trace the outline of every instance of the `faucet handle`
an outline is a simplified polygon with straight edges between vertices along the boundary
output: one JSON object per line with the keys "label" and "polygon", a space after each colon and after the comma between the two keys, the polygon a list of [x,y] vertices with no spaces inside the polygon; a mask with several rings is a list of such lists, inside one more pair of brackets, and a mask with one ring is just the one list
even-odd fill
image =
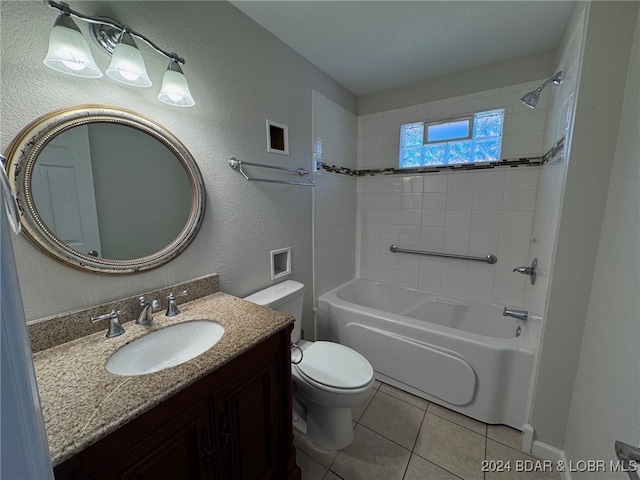
{"label": "faucet handle", "polygon": [[165,315],[169,317],[179,315],[180,311],[177,306],[176,301],[176,297],[187,296],[187,289],[177,294],[175,294],[172,292],[166,297],[169,301],[167,310]]}
{"label": "faucet handle", "polygon": [[177,293],[179,294],[174,294],[172,291],[166,298],[171,301],[171,300],[175,300],[177,297],[186,296],[187,296],[187,290],[184,290],[184,291]]}
{"label": "faucet handle", "polygon": [[90,318],[91,322],[95,324],[96,323],[103,320],[110,320],[109,327],[106,337],[109,338],[115,337],[121,335],[125,332],[124,328],[120,325],[119,317],[124,311],[114,309],[110,312],[106,314],[99,316]]}

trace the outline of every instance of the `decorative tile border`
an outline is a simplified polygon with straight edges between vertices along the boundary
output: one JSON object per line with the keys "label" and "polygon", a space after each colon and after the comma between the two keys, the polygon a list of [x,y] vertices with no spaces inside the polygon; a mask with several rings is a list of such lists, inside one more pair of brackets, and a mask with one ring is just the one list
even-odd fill
{"label": "decorative tile border", "polygon": [[332,173],[345,174],[343,175],[355,176],[359,175],[358,170],[352,169],[350,168],[327,164],[320,161],[316,161],[316,170],[323,170]]}
{"label": "decorative tile border", "polygon": [[552,161],[556,159],[560,155],[564,153],[565,138],[563,136],[559,141],[555,143],[552,147],[542,158],[542,163],[544,164]]}
{"label": "decorative tile border", "polygon": [[360,170],[328,164],[316,160],[316,169],[328,172],[352,176],[400,175],[426,174],[444,172],[493,169],[503,167],[508,167],[512,168],[521,166],[525,167],[538,166],[542,165],[554,159],[564,151],[564,138],[562,138],[543,156],[504,159],[499,161],[474,164],[461,164],[441,166],[406,168],[399,168],[391,167],[376,169],[366,169]]}
{"label": "decorative tile border", "polygon": [[147,292],[142,292],[132,296],[100,305],[28,322],[28,328],[33,353],[43,350],[104,330],[106,332],[108,322],[91,323],[89,318],[107,313],[114,309],[124,311],[120,318],[122,324],[134,320],[139,308],[139,296],[144,295],[150,300],[157,299],[161,301],[162,307],[166,308],[166,296],[172,291],[176,293],[187,289],[187,296],[177,297],[176,302],[180,304],[215,293],[219,291],[219,278],[216,273],[179,284]]}

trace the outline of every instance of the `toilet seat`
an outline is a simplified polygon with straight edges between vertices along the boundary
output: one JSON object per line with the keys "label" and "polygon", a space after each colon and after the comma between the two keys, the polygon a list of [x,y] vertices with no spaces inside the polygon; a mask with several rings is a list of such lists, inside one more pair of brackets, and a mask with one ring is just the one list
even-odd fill
{"label": "toilet seat", "polygon": [[370,384],[373,378],[373,369],[369,362],[357,352],[345,346],[333,342],[317,341],[304,350],[304,354],[301,362],[294,365],[296,369],[309,383],[317,385],[321,388],[326,387],[345,391],[363,388]]}

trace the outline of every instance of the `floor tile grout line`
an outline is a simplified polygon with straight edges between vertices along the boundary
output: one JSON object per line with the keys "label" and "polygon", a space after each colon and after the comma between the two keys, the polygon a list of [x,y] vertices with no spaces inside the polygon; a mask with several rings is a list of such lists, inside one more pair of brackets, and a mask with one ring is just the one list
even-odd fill
{"label": "floor tile grout line", "polygon": [[418,453],[414,452],[412,452],[412,454],[434,465],[435,465],[441,469],[444,470],[457,478],[460,478],[461,480],[465,480],[461,477],[453,472],[452,472],[443,466],[435,462],[424,457]]}
{"label": "floor tile grout line", "polygon": [[[484,456],[483,460],[485,460],[486,462],[487,456],[487,450],[488,442],[488,438],[489,437],[485,436],[484,441]],[[483,480],[486,480],[487,472],[483,472]],[[485,425],[485,432],[488,433],[488,427],[487,429]]]}
{"label": "floor tile grout line", "polygon": [[344,477],[341,476],[334,471],[330,469],[328,469],[327,472],[323,478],[323,479],[326,478],[328,472],[330,472],[337,477],[342,480],[344,480]]}
{"label": "floor tile grout line", "polygon": [[[508,447],[521,453],[527,453],[519,449],[518,447],[513,447],[513,446],[493,437],[488,436],[488,427],[487,429],[487,440],[491,440],[504,446]],[[527,455],[535,457],[534,455],[528,454]],[[487,424],[487,427],[491,426],[491,424]],[[504,425],[510,428],[513,428],[506,425]],[[519,430],[515,429],[513,429],[517,431]],[[522,435],[522,432],[519,434]]]}
{"label": "floor tile grout line", "polygon": [[[436,416],[437,416],[442,419],[446,420],[454,424],[472,432],[482,436],[486,438],[487,434],[483,434],[479,432],[454,421],[444,416],[438,414],[432,411],[431,411],[426,412]],[[485,426],[485,432],[487,431],[486,426],[489,424],[485,424],[482,422]],[[455,413],[458,413],[451,410],[449,410]],[[435,402],[431,402],[429,403],[433,403]],[[443,407],[441,408],[445,408],[447,407]],[[470,418],[472,417],[467,417]]]}
{"label": "floor tile grout line", "polygon": [[422,418],[419,429],[418,430],[418,435],[417,435],[412,447],[411,452],[413,453],[417,445],[418,440],[420,436],[420,431],[421,433],[426,417],[427,412],[425,409],[425,411]]}
{"label": "floor tile grout line", "polygon": [[[378,388],[378,392],[388,395],[409,405],[413,407],[417,408],[426,412],[429,404],[433,402],[428,401],[430,400],[423,399],[414,395],[415,397],[426,402],[427,402],[427,406],[423,409],[422,408],[411,403],[399,397],[387,392],[379,390]],[[412,395],[414,394],[410,394],[407,392],[403,392]],[[384,384],[387,385],[389,384]],[[391,387],[394,388],[396,387]]]}
{"label": "floor tile grout line", "polygon": [[377,435],[388,441],[401,448],[409,452],[410,454],[413,453],[412,450],[410,450],[406,447],[389,438],[382,434],[362,424],[358,424],[363,428],[364,428]]}
{"label": "floor tile grout line", "polygon": [[427,410],[425,409],[418,430],[418,434],[416,435],[416,439],[414,440],[410,455],[409,460],[405,468],[405,470],[402,478],[405,479],[410,464],[417,444],[417,442],[420,436],[420,433],[424,424],[424,421],[426,417]]}
{"label": "floor tile grout line", "polygon": [[[476,431],[466,426],[456,422],[448,418],[433,411],[428,409],[429,405],[433,404],[459,415],[464,415],[454,411],[436,403],[403,391],[403,392],[425,401],[427,405],[424,410],[427,412],[437,416],[448,421],[487,438],[488,434],[488,424],[481,422],[470,417],[465,416],[465,417],[481,423],[484,425],[485,429],[484,428],[485,433],[483,434]],[[421,410],[422,408],[412,404],[390,393],[385,392],[380,390],[381,385],[387,385],[392,388],[396,388],[391,385],[381,382],[381,384],[378,388],[378,392],[391,396],[396,399]],[[361,417],[364,416],[365,410]],[[368,407],[371,402],[366,406]],[[401,391],[403,390],[397,389]]]}
{"label": "floor tile grout line", "polygon": [[523,454],[537,459],[538,457],[529,453],[527,453],[519,449],[500,441],[495,439],[496,438],[487,437],[487,444],[489,440],[490,440],[498,444],[515,451],[516,452],[520,454]]}

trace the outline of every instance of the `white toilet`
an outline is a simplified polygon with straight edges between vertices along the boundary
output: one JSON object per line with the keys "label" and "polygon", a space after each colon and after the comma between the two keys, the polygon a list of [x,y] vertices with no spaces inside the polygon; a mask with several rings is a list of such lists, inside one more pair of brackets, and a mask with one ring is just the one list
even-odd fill
{"label": "white toilet", "polygon": [[308,440],[321,447],[333,451],[343,449],[351,443],[353,436],[351,408],[365,401],[374,384],[373,368],[363,356],[347,347],[336,343],[320,341],[316,342],[308,342],[300,339],[304,291],[304,285],[298,282],[288,280],[248,296],[245,300],[274,309],[293,316],[295,321],[291,339],[300,349],[292,345],[293,421],[294,428],[306,436]]}

